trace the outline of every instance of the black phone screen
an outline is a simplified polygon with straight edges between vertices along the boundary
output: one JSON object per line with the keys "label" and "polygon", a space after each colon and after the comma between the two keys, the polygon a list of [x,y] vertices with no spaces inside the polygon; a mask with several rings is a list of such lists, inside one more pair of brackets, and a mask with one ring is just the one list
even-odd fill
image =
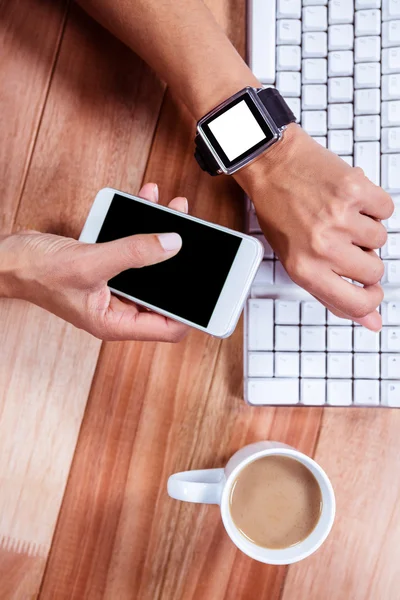
{"label": "black phone screen", "polygon": [[174,232],[179,233],[182,239],[182,248],[178,254],[165,262],[138,269],[129,269],[119,274],[108,282],[110,287],[206,328],[209,322],[225,282],[242,241],[239,237],[182,217],[177,213],[170,213],[149,205],[115,194],[96,241],[105,242],[141,233],[157,233]]}

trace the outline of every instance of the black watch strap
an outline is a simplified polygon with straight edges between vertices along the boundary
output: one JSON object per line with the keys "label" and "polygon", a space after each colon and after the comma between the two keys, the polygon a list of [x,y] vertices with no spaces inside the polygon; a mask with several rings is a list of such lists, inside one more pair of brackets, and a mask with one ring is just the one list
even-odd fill
{"label": "black watch strap", "polygon": [[[278,128],[284,127],[293,122],[297,119],[279,92],[274,88],[265,88],[258,91],[258,96],[274,120]],[[195,158],[202,169],[213,176],[218,175],[220,171],[219,166],[200,134],[196,134],[195,139],[196,148],[194,154]]]}

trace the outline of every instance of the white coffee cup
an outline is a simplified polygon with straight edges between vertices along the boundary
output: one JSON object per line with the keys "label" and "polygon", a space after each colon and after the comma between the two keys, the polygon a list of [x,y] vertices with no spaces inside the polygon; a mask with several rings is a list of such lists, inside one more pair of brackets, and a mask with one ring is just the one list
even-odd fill
{"label": "white coffee cup", "polygon": [[[237,547],[250,557],[264,563],[278,565],[295,563],[309,556],[317,550],[326,539],[332,527],[335,514],[335,498],[332,486],[325,472],[314,460],[284,443],[264,441],[251,444],[241,449],[231,457],[225,468],[186,471],[170,476],[168,482],[168,494],[175,499],[198,503],[219,504],[223,523],[228,534]],[[240,471],[251,462],[265,456],[277,455],[290,457],[300,462],[308,468],[318,482],[321,491],[322,501],[322,508],[319,520],[313,531],[301,542],[293,546],[282,549],[270,549],[261,547],[252,542],[239,531],[231,517],[229,503],[231,488]]]}

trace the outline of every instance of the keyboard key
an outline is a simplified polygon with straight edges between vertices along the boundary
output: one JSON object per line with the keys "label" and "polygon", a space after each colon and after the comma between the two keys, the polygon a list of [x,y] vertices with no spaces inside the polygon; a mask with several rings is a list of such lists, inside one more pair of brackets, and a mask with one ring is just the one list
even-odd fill
{"label": "keyboard key", "polygon": [[[371,116],[356,116],[354,120],[354,137],[355,141],[378,141],[380,138],[380,117],[377,115],[373,115]],[[378,163],[379,165],[379,158]]]}
{"label": "keyboard key", "polygon": [[273,350],[273,300],[267,299],[250,299],[248,302],[248,346],[249,350]]}
{"label": "keyboard key", "polygon": [[327,82],[327,59],[323,58],[318,59],[303,59],[302,64],[302,84],[323,84]]}
{"label": "keyboard key", "polygon": [[323,110],[327,108],[327,86],[323,84],[319,85],[302,85],[302,106],[303,110]]}
{"label": "keyboard key", "polygon": [[383,283],[394,284],[392,285],[400,284],[400,261],[394,260],[384,261],[385,271],[384,276],[382,280]]}
{"label": "keyboard key", "polygon": [[355,105],[354,109],[355,115],[366,115],[379,114],[380,110],[380,89],[356,89],[355,92]]}
{"label": "keyboard key", "polygon": [[354,7],[353,0],[329,0],[329,24],[340,24],[353,23]]}
{"label": "keyboard key", "polygon": [[282,19],[277,21],[277,45],[301,45],[301,24],[300,20],[288,19]]}
{"label": "keyboard key", "polygon": [[282,351],[299,351],[299,340],[300,336],[299,327],[293,326],[275,326],[275,350]]}
{"label": "keyboard key", "polygon": [[376,9],[372,9],[368,10],[361,10],[356,12],[355,17],[355,36],[379,36],[381,32],[381,11]]}
{"label": "keyboard key", "polygon": [[390,102],[382,102],[382,109],[381,113],[382,119],[382,127],[399,126],[400,124],[400,101],[392,101]]}
{"label": "keyboard key", "polygon": [[275,323],[278,324],[298,325],[300,321],[300,302],[293,300],[285,301],[287,300],[275,300]]}
{"label": "keyboard key", "polygon": [[351,77],[344,78],[343,76],[339,78],[330,78],[328,82],[328,97],[329,103],[352,102],[353,98],[353,78]]}
{"label": "keyboard key", "polygon": [[381,55],[381,46],[380,37],[376,36],[369,36],[363,37],[356,38],[355,43],[355,63],[364,62],[379,62]]}
{"label": "keyboard key", "polygon": [[382,75],[382,100],[400,100],[400,75],[396,75],[390,74],[392,75]]}
{"label": "keyboard key", "polygon": [[322,5],[327,5],[328,1],[329,0],[303,0],[303,6],[307,6]]}
{"label": "keyboard key", "polygon": [[301,402],[306,405],[323,405],[326,400],[326,384],[325,379],[301,379]]}
{"label": "keyboard key", "polygon": [[392,128],[383,128],[382,131],[382,143],[381,141],[382,152],[385,153],[400,152],[400,127],[394,127]]}
{"label": "keyboard key", "polygon": [[293,113],[298,123],[300,120],[301,114],[300,103],[300,99],[298,98],[288,97],[284,97],[284,99]]}
{"label": "keyboard key", "polygon": [[328,368],[327,373],[329,378],[351,378],[353,369],[352,362],[352,353],[329,353],[327,356],[328,364]]}
{"label": "keyboard key", "polygon": [[355,65],[354,81],[354,85],[356,89],[365,88],[369,88],[380,87],[380,79],[381,75],[380,70],[380,63],[359,63]]}
{"label": "keyboard key", "polygon": [[279,261],[276,261],[275,266],[275,285],[294,285],[294,283],[289,276],[283,266]]}
{"label": "keyboard key", "polygon": [[350,380],[340,379],[336,380],[332,379],[327,381],[327,403],[334,406],[348,406],[352,404],[352,381]]}
{"label": "keyboard key", "polygon": [[400,327],[389,327],[383,326],[381,333],[381,340],[382,352],[400,352]]}
{"label": "keyboard key", "polygon": [[326,348],[326,331],[325,326],[303,326],[301,329],[301,351],[324,351]]}
{"label": "keyboard key", "polygon": [[302,24],[304,32],[317,31],[322,31],[327,30],[328,21],[327,12],[327,6],[308,6],[303,8],[302,15]]}
{"label": "keyboard key", "polygon": [[353,55],[353,51],[336,51],[334,52],[329,52],[328,57],[328,73],[329,77],[334,77],[349,76],[353,75],[354,60]]}
{"label": "keyboard key", "polygon": [[301,78],[299,72],[291,71],[288,72],[282,71],[277,73],[276,86],[282,96],[287,97],[299,97],[301,89]]}
{"label": "keyboard key", "polygon": [[400,379],[400,354],[381,354],[381,367],[382,379]]}
{"label": "keyboard key", "polygon": [[283,46],[277,46],[277,71],[299,71],[301,64],[301,55],[300,46],[288,45]]}
{"label": "keyboard key", "polygon": [[384,21],[389,20],[400,19],[400,0],[382,0],[382,17]]}
{"label": "keyboard key", "polygon": [[[274,252],[272,248],[264,236],[264,235],[260,234],[251,236],[257,239],[264,247],[264,259],[272,259],[274,256]],[[272,272],[272,265],[269,265],[270,268],[268,269],[269,273],[268,275],[270,276]],[[272,283],[271,280],[270,283]]]}
{"label": "keyboard key", "polygon": [[318,352],[302,352],[301,355],[301,376],[305,378],[321,378],[325,377],[326,369],[326,354]]}
{"label": "keyboard key", "polygon": [[357,10],[361,9],[376,8],[380,8],[381,6],[381,0],[356,0],[356,8]]}
{"label": "keyboard key", "polygon": [[250,67],[257,78],[263,83],[275,83],[275,78],[276,47],[275,40],[276,33],[275,8],[275,1],[255,0],[249,0],[248,9],[249,9],[248,16],[249,29]]}
{"label": "keyboard key", "polygon": [[400,407],[400,381],[381,381],[381,403],[386,406],[393,407]]}
{"label": "keyboard key", "polygon": [[387,21],[383,23],[382,28],[382,47],[385,48],[391,47],[400,46],[400,20],[395,20],[393,21]]}
{"label": "keyboard key", "polygon": [[377,353],[354,353],[354,377],[357,379],[379,379],[380,375],[380,355]]}
{"label": "keyboard key", "polygon": [[273,261],[264,260],[260,265],[253,282],[253,286],[272,285],[274,282],[274,277],[273,270],[274,268]]}
{"label": "keyboard key", "polygon": [[395,194],[400,193],[400,154],[390,154],[386,155],[382,155],[382,186],[387,192],[391,194]]}
{"label": "keyboard key", "polygon": [[392,199],[394,203],[394,211],[392,215],[385,223],[387,230],[391,232],[394,231],[400,231],[400,195],[392,195]]}
{"label": "keyboard key", "polygon": [[354,350],[357,352],[379,352],[379,333],[374,332],[363,327],[355,327],[354,332]]}
{"label": "keyboard key", "polygon": [[273,377],[274,374],[273,361],[274,354],[271,352],[249,352],[248,357],[248,377]]}
{"label": "keyboard key", "polygon": [[400,325],[400,300],[395,301],[383,302],[381,305],[381,311],[383,323],[385,325]]}
{"label": "keyboard key", "polygon": [[353,157],[351,156],[340,156],[340,158],[346,162],[349,166],[353,167]]}
{"label": "keyboard key", "polygon": [[366,176],[374,183],[379,186],[380,182],[380,142],[357,142],[354,146],[354,165],[362,168]]}
{"label": "keyboard key", "polygon": [[354,404],[359,405],[373,405],[371,406],[379,405],[380,399],[380,388],[379,381],[370,379],[368,380],[355,380],[354,385]]}
{"label": "keyboard key", "polygon": [[400,233],[389,233],[388,235],[386,244],[382,247],[381,252],[382,258],[396,258],[396,259],[400,258]]}
{"label": "keyboard key", "polygon": [[329,26],[328,31],[328,46],[330,51],[345,50],[353,50],[354,44],[354,32],[353,25],[348,24],[346,25],[333,25]]}
{"label": "keyboard key", "polygon": [[261,227],[258,221],[257,216],[254,210],[251,210],[248,214],[248,228],[250,233],[255,232],[261,232]]}
{"label": "keyboard key", "polygon": [[328,110],[328,129],[349,129],[353,127],[353,104],[346,104],[330,104]]}
{"label": "keyboard key", "polygon": [[326,310],[324,306],[319,302],[315,301],[303,301],[301,304],[301,323],[304,325],[322,325],[326,323]]}
{"label": "keyboard key", "polygon": [[296,352],[275,352],[275,373],[276,377],[299,377],[299,354]]}
{"label": "keyboard key", "polygon": [[352,321],[349,319],[343,319],[340,317],[338,317],[332,313],[330,312],[332,311],[328,310],[328,325],[341,325],[339,326],[347,325],[351,325]]}
{"label": "keyboard key", "polygon": [[353,150],[353,134],[352,130],[332,130],[328,132],[328,148],[333,152],[339,155],[343,155],[352,154]]}
{"label": "keyboard key", "polygon": [[277,19],[301,19],[301,0],[278,0],[277,5]]}
{"label": "keyboard key", "polygon": [[328,326],[327,335],[327,346],[329,351],[338,352],[352,352],[352,327],[348,326],[336,327],[332,326]]}
{"label": "keyboard key", "polygon": [[326,136],[314,136],[313,139],[322,146],[322,147],[327,148],[327,140]]}
{"label": "keyboard key", "polygon": [[382,74],[391,74],[400,73],[400,48],[389,48],[387,49],[383,49],[382,54]]}
{"label": "keyboard key", "polygon": [[250,404],[259,405],[285,405],[297,404],[299,401],[299,379],[281,379],[275,378],[273,379],[248,379],[248,392],[247,399]]}
{"label": "keyboard key", "polygon": [[303,33],[302,40],[302,58],[322,58],[327,56],[327,33],[322,31],[316,32],[309,32]]}
{"label": "keyboard key", "polygon": [[301,115],[302,125],[303,129],[311,136],[322,136],[326,135],[327,131],[327,115],[326,111],[302,111],[302,117]]}

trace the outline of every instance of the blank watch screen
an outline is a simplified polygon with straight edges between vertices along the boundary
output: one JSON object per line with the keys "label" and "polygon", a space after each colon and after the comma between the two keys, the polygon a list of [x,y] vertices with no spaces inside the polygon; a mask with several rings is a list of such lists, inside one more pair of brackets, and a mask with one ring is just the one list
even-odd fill
{"label": "blank watch screen", "polygon": [[203,132],[216,150],[227,169],[273,139],[273,133],[248,94],[244,94],[206,120],[202,126]]}
{"label": "blank watch screen", "polygon": [[242,241],[239,237],[182,217],[177,214],[164,211],[150,205],[115,194],[98,236],[97,242],[105,242],[137,234],[176,232],[182,237],[182,247],[178,254],[165,262],[137,269],[129,269],[119,274],[108,282],[110,287],[206,328],[209,322]]}

